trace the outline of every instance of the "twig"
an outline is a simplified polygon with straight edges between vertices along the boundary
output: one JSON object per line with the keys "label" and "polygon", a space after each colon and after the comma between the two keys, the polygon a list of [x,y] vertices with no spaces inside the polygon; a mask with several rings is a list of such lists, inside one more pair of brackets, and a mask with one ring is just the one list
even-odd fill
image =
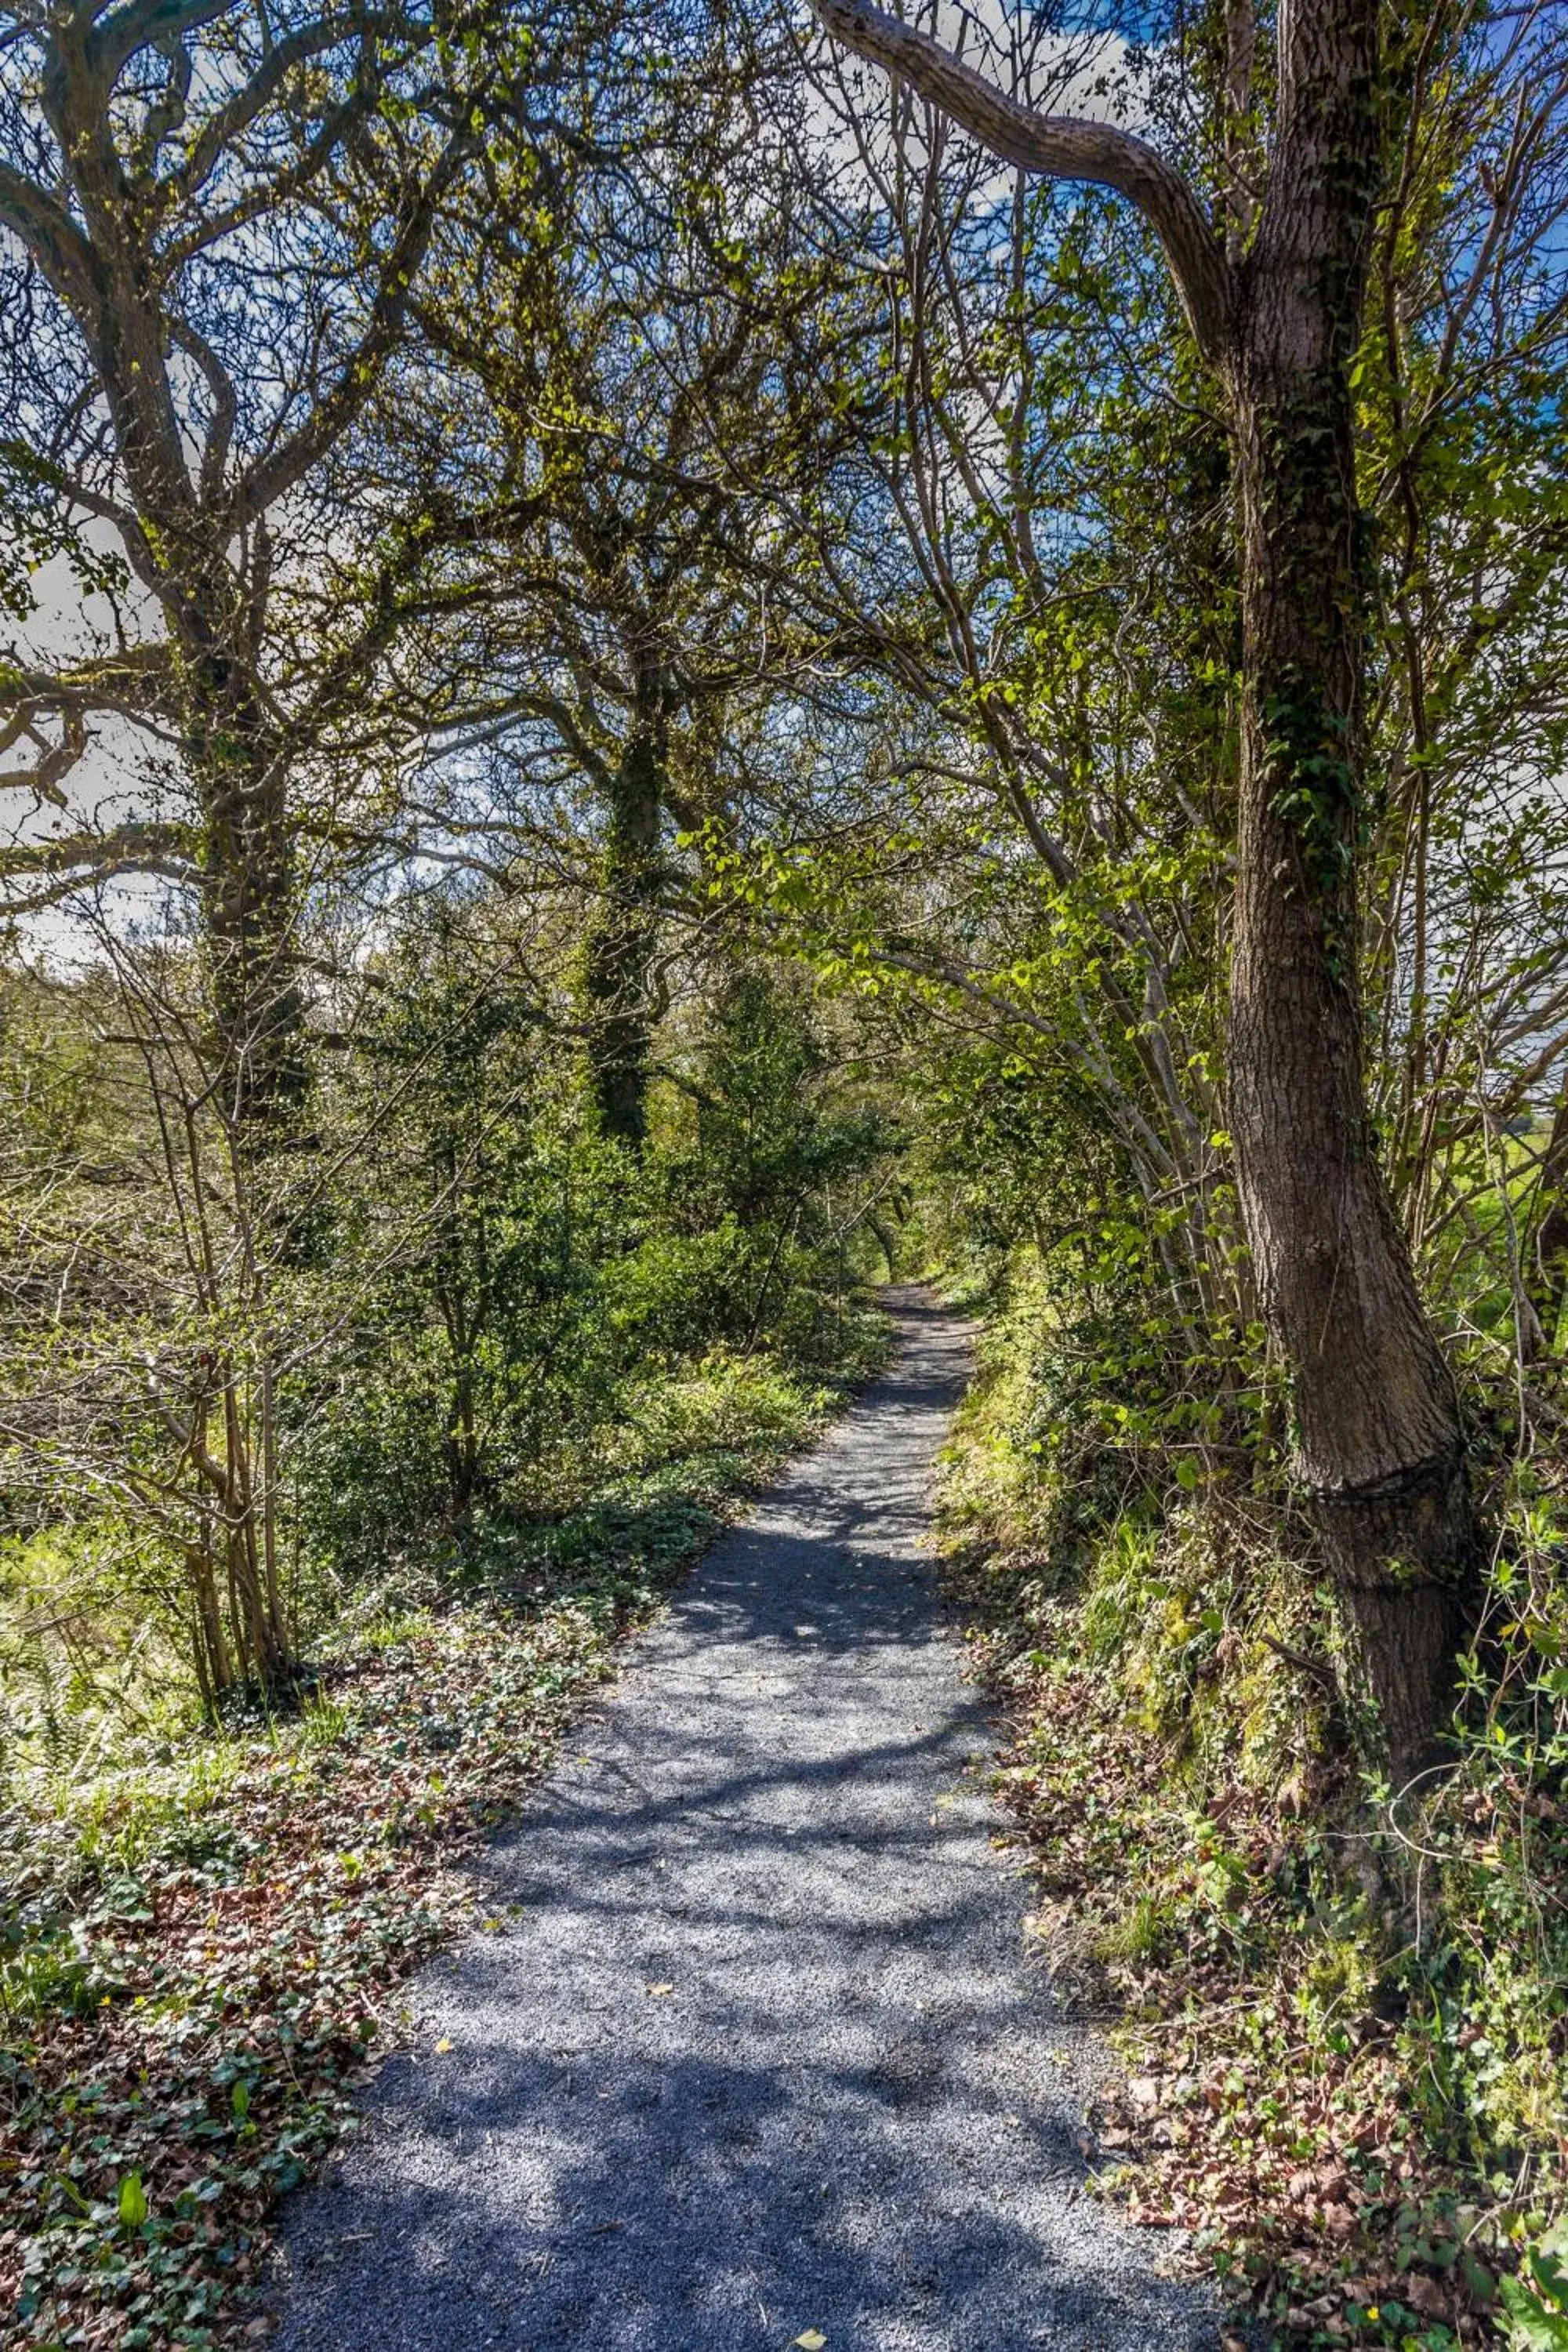
{"label": "twig", "polygon": [[1325,1659],[1305,1653],[1281,1642],[1264,1631],[1259,1636],[1263,1643],[1282,1659],[1315,1677],[1336,1699],[1339,1694],[1337,1679],[1331,1667]]}

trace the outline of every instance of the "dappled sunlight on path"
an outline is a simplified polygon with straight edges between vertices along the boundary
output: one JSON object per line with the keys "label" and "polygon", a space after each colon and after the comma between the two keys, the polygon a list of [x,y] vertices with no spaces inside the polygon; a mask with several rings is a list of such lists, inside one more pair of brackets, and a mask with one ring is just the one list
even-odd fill
{"label": "dappled sunlight on path", "polygon": [[1051,2021],[1044,1981],[1024,1960],[1019,1897],[982,1782],[989,1735],[938,1620],[921,1539],[932,1460],[967,1370],[964,1331],[918,1295],[900,1296],[899,1364],[709,1557],[655,1629],[489,1869],[496,1928],[424,1979],[411,2047],[384,2070],[366,2131],[328,2187],[300,2201],[291,2234],[283,2351],[734,2352],[820,2331],[830,2352],[1013,2352],[1043,2344],[1147,2352],[1216,2340],[1201,2302],[1154,2273],[1155,2249],[1087,2197],[1073,2127],[1084,2060],[1077,2031]]}

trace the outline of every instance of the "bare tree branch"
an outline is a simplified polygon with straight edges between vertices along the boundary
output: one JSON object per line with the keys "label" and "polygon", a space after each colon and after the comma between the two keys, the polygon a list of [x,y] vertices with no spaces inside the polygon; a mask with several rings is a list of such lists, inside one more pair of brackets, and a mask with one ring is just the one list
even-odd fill
{"label": "bare tree branch", "polygon": [[202,129],[176,181],[181,194],[188,198],[199,192],[237,138],[257,120],[293,68],[351,37],[374,37],[394,28],[395,20],[379,13],[353,10],[338,18],[323,18],[300,28],[274,45],[258,68]]}
{"label": "bare tree branch", "polygon": [[0,163],[0,226],[7,227],[17,236],[62,299],[78,299],[91,276],[91,254],[86,239],[64,208],[11,168]]}
{"label": "bare tree branch", "polygon": [[455,134],[418,193],[383,265],[368,327],[334,381],[316,403],[307,421],[289,439],[253,467],[239,485],[227,518],[232,528],[243,528],[293,487],[363,408],[380,365],[398,341],[408,306],[412,283],[426,256],[441,198],[473,146],[472,132]]}
{"label": "bare tree branch", "polygon": [[106,832],[83,831],[34,842],[0,845],[0,881],[34,879],[49,887],[25,892],[26,904],[31,909],[54,902],[84,884],[131,874],[149,874],[188,885],[201,879],[192,829],[176,822],[132,821]]}
{"label": "bare tree branch", "polygon": [[1160,239],[1196,341],[1210,364],[1222,364],[1229,346],[1233,285],[1222,246],[1186,179],[1145,142],[1114,126],[1067,115],[1040,115],[1000,90],[930,37],[864,0],[813,0],[814,10],[826,32],[858,55],[898,76],[971,132],[1003,160],[1042,174],[1108,186],[1133,202]]}

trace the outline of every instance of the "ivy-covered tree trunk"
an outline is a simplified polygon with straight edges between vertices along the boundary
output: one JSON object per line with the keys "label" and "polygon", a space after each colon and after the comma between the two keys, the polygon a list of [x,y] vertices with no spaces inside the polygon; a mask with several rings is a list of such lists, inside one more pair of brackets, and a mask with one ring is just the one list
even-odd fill
{"label": "ivy-covered tree trunk", "polygon": [[640,714],[615,770],[608,799],[603,861],[603,896],[587,928],[583,981],[589,1019],[588,1056],[593,1092],[604,1134],[639,1150],[647,1136],[647,1099],[652,1025],[651,982],[658,940],[660,882],[659,839],[663,798],[663,742],[658,719]]}
{"label": "ivy-covered tree trunk", "polygon": [[[1242,541],[1244,704],[1229,1082],[1238,1190],[1266,1322],[1291,1377],[1299,1471],[1316,1510],[1396,1777],[1414,1767],[1430,1741],[1451,1672],[1475,1538],[1457,1391],[1421,1305],[1406,1244],[1384,1182],[1366,1104],[1357,967],[1355,865],[1363,792],[1363,563],[1354,470],[1350,365],[1360,340],[1380,154],[1380,0],[1298,0],[1279,16],[1277,94],[1264,192],[1233,187],[1223,235],[1182,174],[1145,141],[1098,121],[1035,113],[871,0],[813,0],[826,29],[911,84],[1007,160],[1034,172],[1110,186],[1136,204],[1162,242],[1194,339],[1228,408]],[[1232,26],[1233,106],[1246,99],[1245,27]]]}
{"label": "ivy-covered tree trunk", "polygon": [[192,662],[187,684],[185,748],[202,818],[205,949],[214,1042],[220,1061],[224,1106],[244,1144],[275,1136],[296,1118],[307,1087],[302,1005],[298,979],[298,883],[287,793],[287,767],[260,719],[249,675],[219,646],[210,646]]}
{"label": "ivy-covered tree trunk", "polygon": [[1318,0],[1291,13],[1268,201],[1237,292],[1231,387],[1242,539],[1244,717],[1231,1006],[1230,1098],[1240,1199],[1267,1320],[1292,1371],[1298,1459],[1359,1644],[1396,1773],[1414,1765],[1429,1738],[1451,1670],[1473,1534],[1457,1391],[1427,1321],[1383,1174],[1366,1107],[1356,955],[1356,861],[1364,773],[1362,726],[1365,586],[1348,372],[1359,341],[1379,153],[1377,0]]}

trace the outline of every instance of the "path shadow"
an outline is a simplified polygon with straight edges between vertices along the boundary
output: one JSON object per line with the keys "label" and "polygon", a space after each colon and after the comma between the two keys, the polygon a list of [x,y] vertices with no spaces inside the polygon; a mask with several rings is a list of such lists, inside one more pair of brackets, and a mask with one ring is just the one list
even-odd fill
{"label": "path shadow", "polygon": [[[1053,2344],[1087,2352],[1139,2352],[1213,2343],[1213,2319],[1194,2310],[1191,2290],[1128,2266],[1108,2273],[1076,2151],[1061,2125],[1014,2134],[1013,2161],[1033,2176],[1035,2211],[1017,2216],[999,2208],[991,2179],[965,2179],[965,2147],[939,2133],[898,2081],[826,2064],[805,2082],[713,2056],[623,2069],[607,2096],[571,2057],[529,2061],[462,2095],[459,2120],[421,2091],[405,2137],[395,2095],[384,2121],[397,2134],[397,2166],[355,2186],[351,2239],[308,2229],[296,2239],[295,2296],[313,2310],[312,2338],[354,2352],[416,2352],[485,2346],[520,2352],[731,2352],[733,2347],[782,2347],[816,2327],[834,2352],[1021,2352]],[[889,2127],[868,2144],[867,2103],[889,2109]],[[836,2152],[847,2144],[856,2151],[856,2179],[843,2179]],[[1075,2259],[1074,2234],[1095,2241],[1096,2260]]]}
{"label": "path shadow", "polygon": [[483,1865],[500,1932],[476,1939],[423,1979],[416,2048],[388,2062],[340,2179],[299,2200],[279,2352],[744,2352],[819,2330],[830,2352],[1188,2352],[1216,2340],[1212,2315],[1190,2288],[1151,2274],[1149,2248],[1087,2195],[1071,2083],[1061,2078],[1042,1982],[1021,1964],[1016,1901],[999,1881],[984,1776],[988,1725],[939,1633],[934,1577],[921,1552],[925,1472],[965,1370],[963,1339],[929,1299],[899,1302],[909,1359],[706,1559],[637,1651],[622,1687],[578,1727],[580,1743]]}

